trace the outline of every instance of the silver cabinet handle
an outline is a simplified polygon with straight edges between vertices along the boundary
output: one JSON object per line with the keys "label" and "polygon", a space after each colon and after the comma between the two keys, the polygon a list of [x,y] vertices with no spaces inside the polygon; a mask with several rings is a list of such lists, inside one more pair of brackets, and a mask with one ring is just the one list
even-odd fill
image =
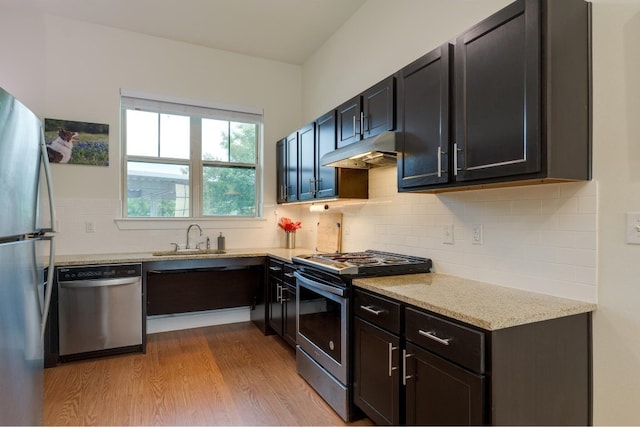
{"label": "silver cabinet handle", "polygon": [[292,273],[285,273],[285,277],[290,278],[295,278],[294,274]]}
{"label": "silver cabinet handle", "polygon": [[437,176],[440,178],[442,175],[442,149],[439,145],[438,147],[437,152],[437,167],[438,171],[437,172]]}
{"label": "silver cabinet handle", "polygon": [[354,114],[353,119],[353,135],[351,136],[355,137],[356,135],[356,117]]}
{"label": "silver cabinet handle", "polygon": [[280,267],[274,266],[270,266],[269,268],[270,270],[276,272],[276,271],[280,271],[283,269]]}
{"label": "silver cabinet handle", "polygon": [[458,144],[456,143],[454,143],[454,148],[453,146],[454,153],[453,166],[454,176],[457,176],[458,174],[459,169],[458,166],[458,152],[463,150],[458,148]]}
{"label": "silver cabinet handle", "polygon": [[376,316],[381,314],[386,311],[382,309],[377,310],[373,307],[375,306],[368,306],[360,305],[360,308],[365,311],[370,313],[376,315]]}
{"label": "silver cabinet handle", "polygon": [[448,346],[451,339],[449,338],[444,339],[436,336],[435,332],[431,331],[430,332],[426,332],[422,330],[418,330],[419,334],[439,343]]}
{"label": "silver cabinet handle", "polygon": [[276,287],[276,302],[278,302],[282,303],[282,286],[279,284],[277,284]]}
{"label": "silver cabinet handle", "polygon": [[396,370],[399,368],[397,367],[393,367],[392,359],[392,355],[393,351],[398,349],[398,347],[394,347],[392,343],[388,343],[388,376],[391,377],[392,375],[392,371]]}
{"label": "silver cabinet handle", "polygon": [[403,385],[406,386],[406,381],[414,377],[414,375],[407,375],[407,371],[406,362],[408,358],[413,356],[415,355],[407,353],[406,349],[403,349]]}
{"label": "silver cabinet handle", "polygon": [[361,111],[360,116],[361,116],[360,125],[360,135],[364,135],[364,122],[365,118],[364,113],[365,112]]}
{"label": "silver cabinet handle", "polygon": [[315,197],[317,191],[316,188],[316,181],[315,177],[313,178],[309,178],[309,185],[311,194]]}

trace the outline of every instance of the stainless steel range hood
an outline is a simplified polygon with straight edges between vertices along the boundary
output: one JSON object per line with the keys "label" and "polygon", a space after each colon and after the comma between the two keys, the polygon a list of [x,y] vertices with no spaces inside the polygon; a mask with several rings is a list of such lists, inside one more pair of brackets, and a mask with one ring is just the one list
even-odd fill
{"label": "stainless steel range hood", "polygon": [[344,168],[359,169],[366,169],[374,167],[392,166],[396,164],[397,157],[396,140],[396,133],[392,131],[386,131],[373,137],[365,139],[335,150],[324,155],[320,160],[321,165]]}

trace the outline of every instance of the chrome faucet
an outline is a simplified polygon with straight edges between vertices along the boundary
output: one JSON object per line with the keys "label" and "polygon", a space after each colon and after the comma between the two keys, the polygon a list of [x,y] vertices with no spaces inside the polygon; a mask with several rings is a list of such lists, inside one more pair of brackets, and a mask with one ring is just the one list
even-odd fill
{"label": "chrome faucet", "polygon": [[202,231],[201,227],[197,224],[194,223],[189,226],[187,230],[186,245],[186,249],[190,249],[189,239],[189,235],[191,230],[193,227],[197,227],[199,231],[199,235],[202,236]]}

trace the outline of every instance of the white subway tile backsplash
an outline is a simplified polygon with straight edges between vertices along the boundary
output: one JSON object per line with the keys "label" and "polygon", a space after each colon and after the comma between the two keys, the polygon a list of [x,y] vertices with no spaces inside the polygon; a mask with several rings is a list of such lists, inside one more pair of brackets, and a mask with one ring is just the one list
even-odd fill
{"label": "white subway tile backsplash", "polygon": [[[365,241],[359,233],[343,237],[344,247],[348,250],[379,249],[430,257],[433,261],[435,271],[532,291],[591,301],[597,301],[596,276],[596,230],[597,182],[570,183],[478,190],[441,194],[392,194],[395,189],[395,169],[390,168],[380,174],[375,170],[370,171],[370,198],[368,202],[374,206],[378,202],[377,195],[382,194],[388,202],[384,215],[373,215],[371,209],[363,209],[356,214],[345,211],[344,223],[358,224],[361,232],[381,229],[382,233],[367,233]],[[471,244],[471,224],[483,224],[483,245]],[[454,224],[454,245],[442,244],[442,225]],[[375,228],[383,223],[388,228]]]}

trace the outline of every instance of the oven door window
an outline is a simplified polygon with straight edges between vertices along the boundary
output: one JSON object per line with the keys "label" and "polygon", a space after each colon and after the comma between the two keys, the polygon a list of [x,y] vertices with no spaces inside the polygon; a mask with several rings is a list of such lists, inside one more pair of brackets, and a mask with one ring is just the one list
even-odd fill
{"label": "oven door window", "polygon": [[342,321],[343,306],[346,300],[338,297],[334,301],[333,296],[325,296],[306,287],[300,286],[299,289],[299,311],[298,316],[299,322],[298,327],[299,333],[317,346],[339,364],[342,364],[341,355],[342,332],[343,334]]}

